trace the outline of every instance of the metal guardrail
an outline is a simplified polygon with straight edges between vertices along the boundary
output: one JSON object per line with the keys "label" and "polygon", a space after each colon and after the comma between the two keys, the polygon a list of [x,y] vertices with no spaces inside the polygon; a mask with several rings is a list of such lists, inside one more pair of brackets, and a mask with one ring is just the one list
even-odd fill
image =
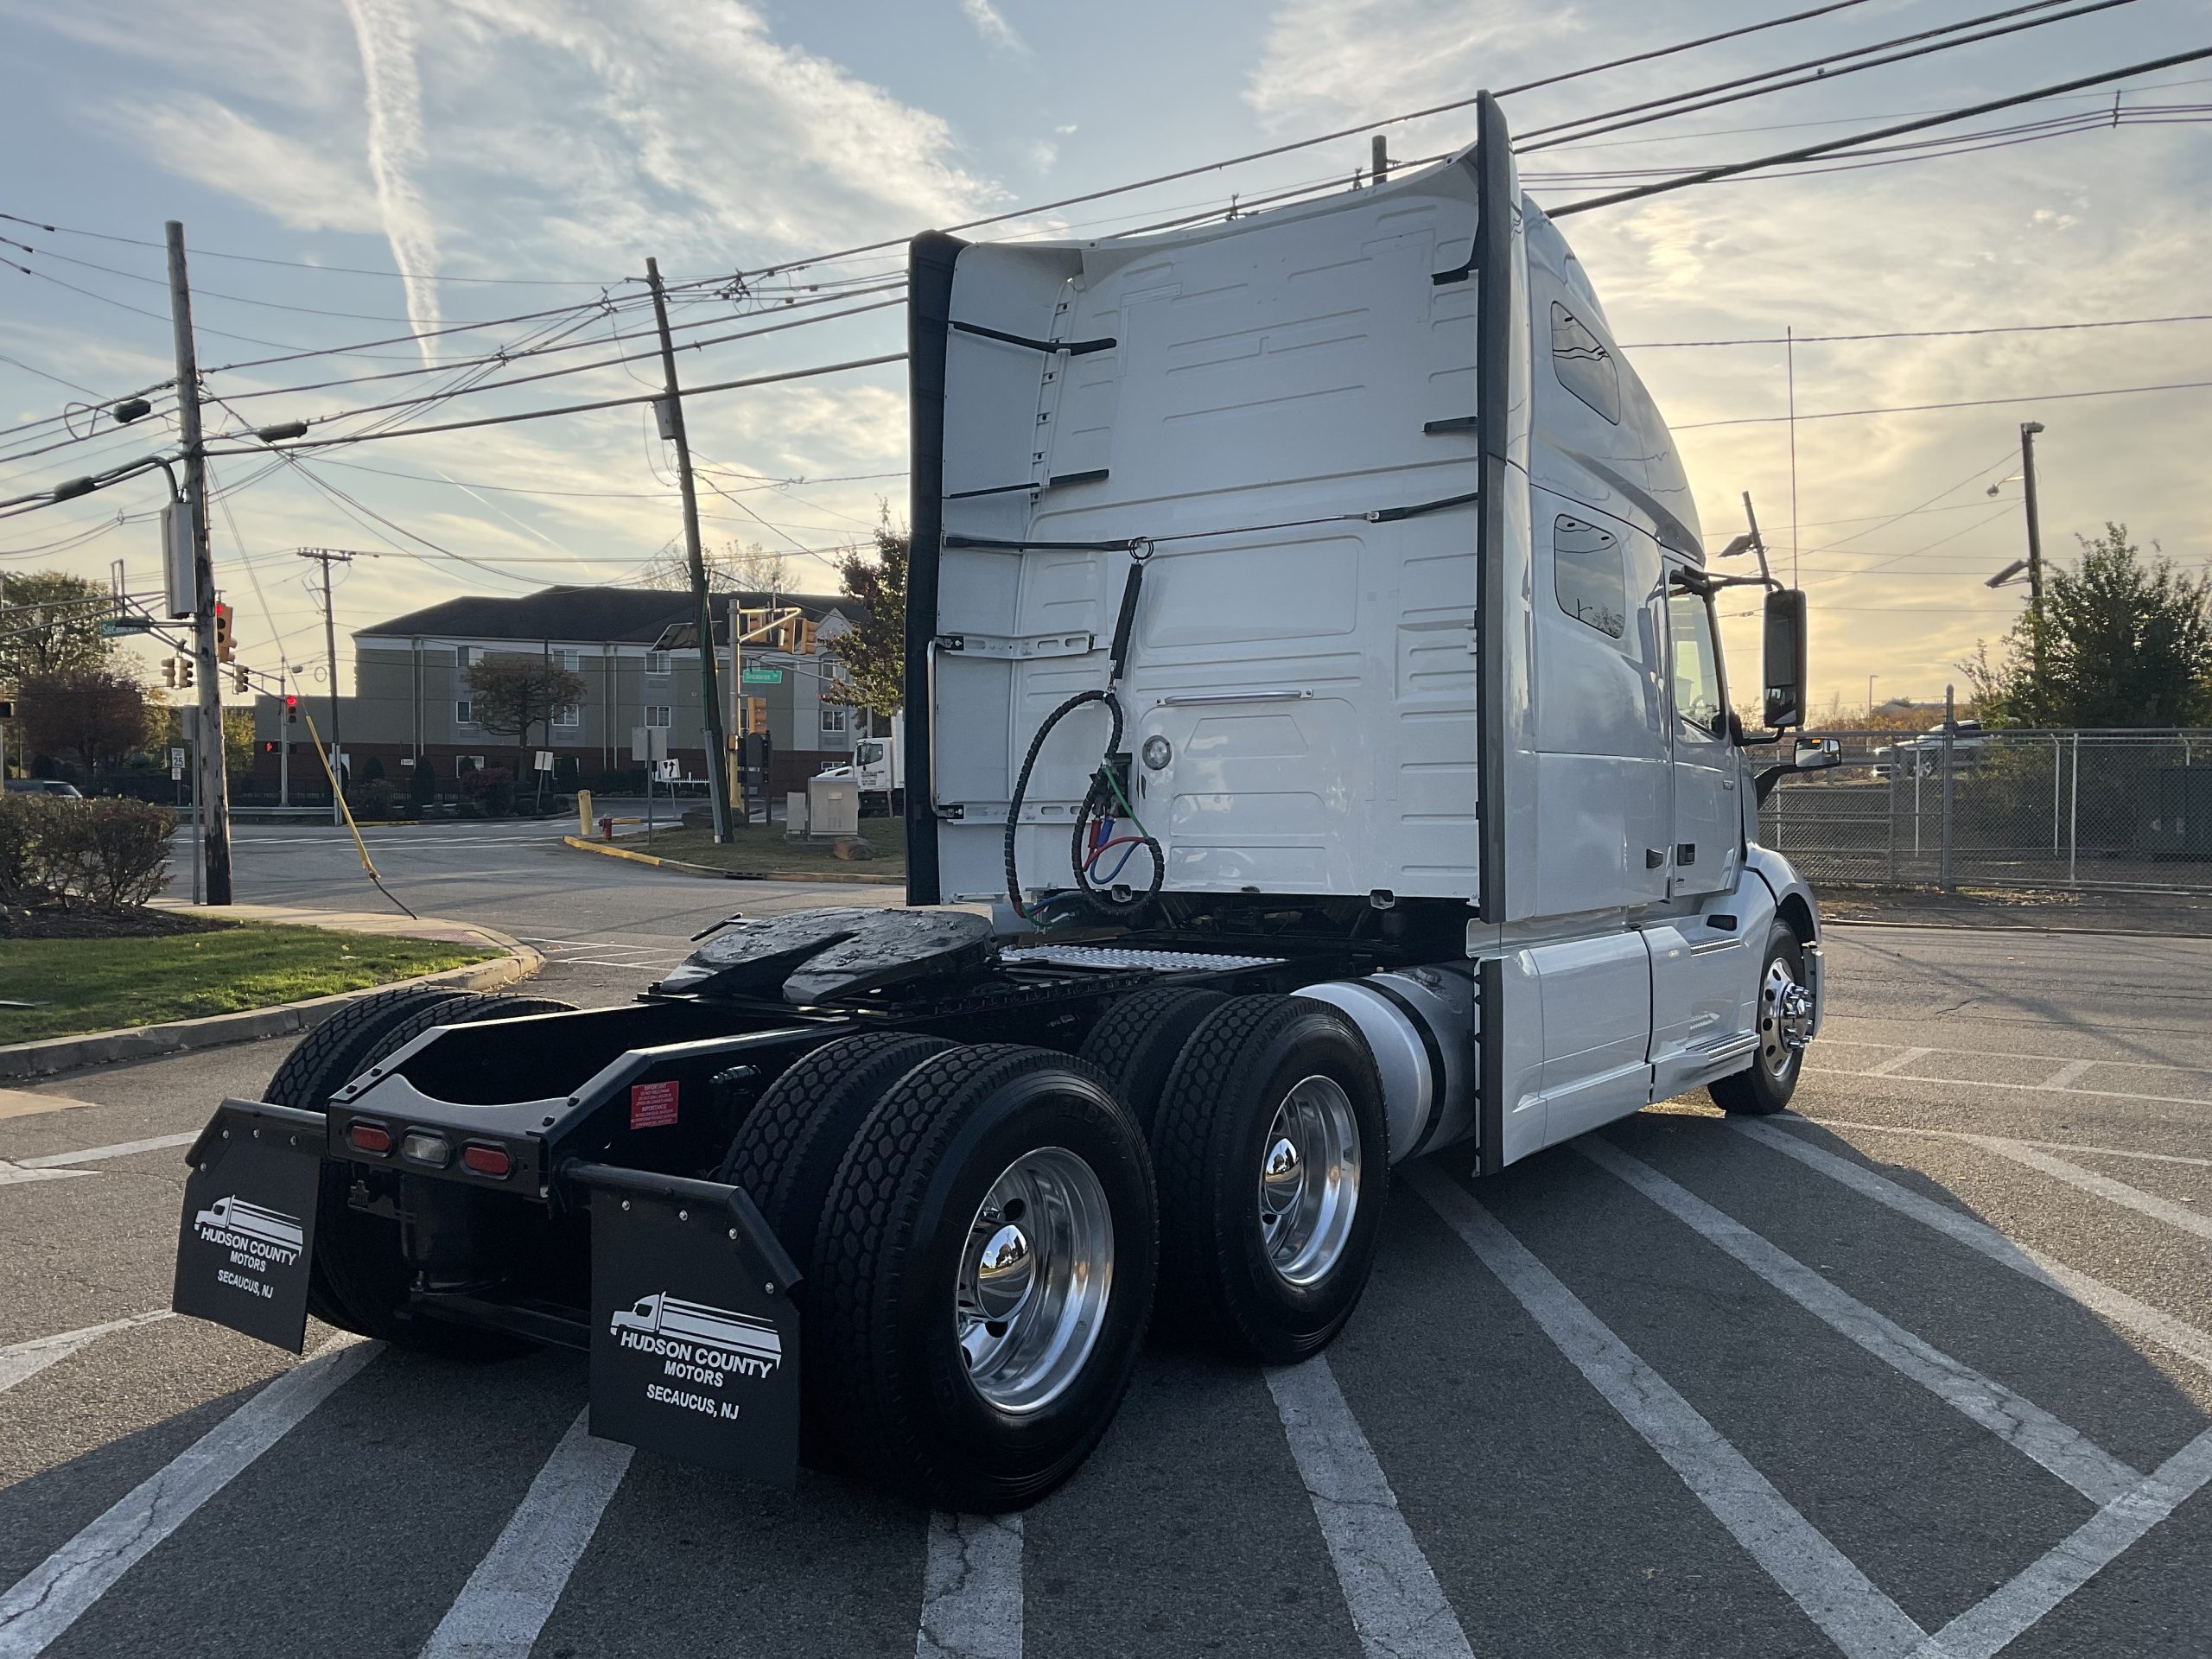
{"label": "metal guardrail", "polygon": [[1821,731],[1842,743],[1843,764],[1827,772],[1788,776],[1762,807],[1762,841],[1787,855],[1812,881],[1874,886],[2115,888],[2212,891],[2212,729],[1989,731],[1967,725],[1929,732]]}

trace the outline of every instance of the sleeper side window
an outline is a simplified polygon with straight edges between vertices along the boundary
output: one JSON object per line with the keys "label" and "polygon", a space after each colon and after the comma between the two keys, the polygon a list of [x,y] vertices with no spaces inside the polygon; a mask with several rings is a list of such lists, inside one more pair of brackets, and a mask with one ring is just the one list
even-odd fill
{"label": "sleeper side window", "polygon": [[1556,300],[1551,304],[1552,351],[1555,375],[1562,386],[1610,423],[1618,424],[1620,417],[1620,397],[1617,365],[1596,336]]}
{"label": "sleeper side window", "polygon": [[1554,524],[1554,591],[1560,607],[1568,615],[1617,640],[1623,636],[1629,610],[1623,550],[1619,537],[1597,525],[1562,514]]}

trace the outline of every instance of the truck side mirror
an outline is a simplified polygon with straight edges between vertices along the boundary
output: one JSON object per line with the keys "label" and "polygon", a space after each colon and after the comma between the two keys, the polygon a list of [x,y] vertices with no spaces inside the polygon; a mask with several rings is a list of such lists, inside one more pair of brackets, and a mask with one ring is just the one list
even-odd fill
{"label": "truck side mirror", "polygon": [[1803,724],[1807,703],[1805,659],[1807,608],[1803,592],[1794,590],[1769,591],[1765,601],[1764,651],[1764,719],[1769,728],[1778,729]]}
{"label": "truck side mirror", "polygon": [[1796,741],[1792,757],[1792,769],[1802,772],[1832,769],[1841,765],[1840,741],[1835,738],[1816,739],[1801,737]]}

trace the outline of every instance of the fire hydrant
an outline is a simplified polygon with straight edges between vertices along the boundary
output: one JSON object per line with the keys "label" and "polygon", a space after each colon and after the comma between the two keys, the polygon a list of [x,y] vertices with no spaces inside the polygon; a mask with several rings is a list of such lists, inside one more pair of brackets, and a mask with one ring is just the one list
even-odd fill
{"label": "fire hydrant", "polygon": [[611,816],[602,816],[598,822],[602,840],[611,842],[613,838],[614,818]]}

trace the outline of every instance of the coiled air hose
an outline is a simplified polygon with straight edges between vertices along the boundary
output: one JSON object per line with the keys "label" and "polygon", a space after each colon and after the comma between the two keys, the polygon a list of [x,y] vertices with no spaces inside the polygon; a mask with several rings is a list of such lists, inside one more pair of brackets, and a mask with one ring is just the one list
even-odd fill
{"label": "coiled air hose", "polygon": [[[1017,917],[1031,919],[1020,893],[1016,850],[1020,816],[1035,764],[1050,734],[1071,712],[1093,702],[1104,704],[1112,725],[1104,753],[1077,812],[1071,837],[1071,865],[1076,893],[1087,907],[1104,919],[1125,922],[1149,904],[1160,892],[1165,877],[1165,853],[1129,808],[1114,773],[1115,756],[1120,751],[1125,720],[1116,691],[1125,662],[1144,570],[1151,552],[1148,543],[1132,545],[1132,558],[1109,652],[1109,676],[1107,689],[1079,692],[1058,705],[1039,725],[1021,765],[1007,807],[1002,849],[1007,894]],[[1152,855],[1152,877],[1146,892],[1125,900],[1090,881],[1085,834],[1094,817],[1110,816],[1116,803],[1122,807],[1137,833],[1135,841]]]}

